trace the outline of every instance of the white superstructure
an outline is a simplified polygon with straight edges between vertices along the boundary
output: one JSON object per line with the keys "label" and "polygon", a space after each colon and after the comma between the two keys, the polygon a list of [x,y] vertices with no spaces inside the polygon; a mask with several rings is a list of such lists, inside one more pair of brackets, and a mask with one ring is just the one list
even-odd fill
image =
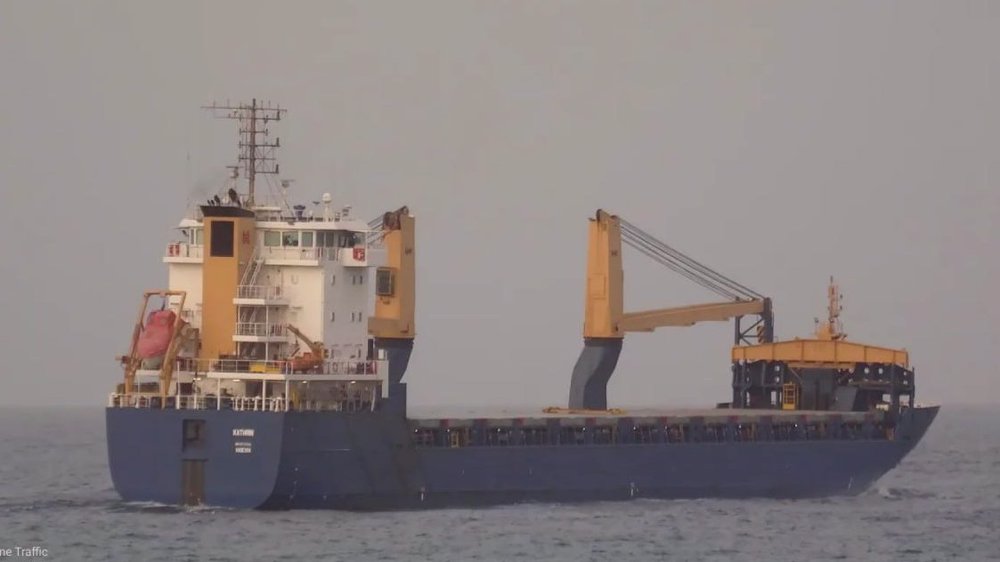
{"label": "white superstructure", "polygon": [[[283,212],[278,206],[263,206],[253,209],[256,216],[255,251],[248,263],[241,263],[241,277],[233,303],[237,308],[237,321],[232,334],[238,358],[278,360],[293,356],[296,347],[307,350],[285,326],[292,324],[311,339],[324,344],[331,360],[364,360],[369,354],[367,323],[371,308],[370,268],[384,265],[384,248],[368,243],[377,240],[367,222],[357,220],[346,210],[311,217],[295,210]],[[186,292],[187,298],[182,317],[195,328],[201,328],[204,245],[204,230],[200,211],[180,222],[178,240],[168,244],[163,260],[168,266],[169,290]]]}
{"label": "white superstructure", "polygon": [[[145,292],[128,353],[120,357],[126,375],[109,402],[123,406],[245,408],[284,411],[291,409],[369,409],[403,376],[413,337],[413,219],[405,206],[370,222],[355,218],[349,206],[334,207],[332,195],[324,193],[313,209],[289,203],[290,180],[282,180],[269,202],[255,193],[256,176],[275,176],[279,172],[274,153],[280,142],[268,140],[268,124],[281,118],[285,110],[253,101],[249,104],[209,107],[239,122],[239,166],[231,166],[231,177],[212,198],[193,208],[178,225],[176,238],[167,245],[162,260],[168,267],[168,288]],[[388,355],[396,353],[394,380],[388,368]]]}

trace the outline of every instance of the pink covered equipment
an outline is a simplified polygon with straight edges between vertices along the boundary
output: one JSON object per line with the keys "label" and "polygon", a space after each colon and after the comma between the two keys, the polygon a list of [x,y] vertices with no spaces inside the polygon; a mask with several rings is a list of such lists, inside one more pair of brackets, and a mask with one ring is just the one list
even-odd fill
{"label": "pink covered equipment", "polygon": [[137,343],[136,351],[139,358],[146,359],[160,357],[165,354],[172,336],[176,315],[173,311],[167,310],[152,311],[147,317],[146,323]]}

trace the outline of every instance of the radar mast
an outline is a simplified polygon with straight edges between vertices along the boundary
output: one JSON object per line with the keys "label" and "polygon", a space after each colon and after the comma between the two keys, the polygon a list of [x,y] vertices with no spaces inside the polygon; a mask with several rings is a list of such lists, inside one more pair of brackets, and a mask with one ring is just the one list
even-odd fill
{"label": "radar mast", "polygon": [[250,103],[230,104],[219,104],[214,102],[210,105],[202,108],[212,111],[216,117],[238,121],[239,154],[238,159],[243,168],[248,185],[247,198],[244,206],[252,209],[255,204],[255,180],[257,174],[274,175],[279,174],[279,166],[276,160],[276,149],[280,147],[280,137],[271,142],[268,137],[269,133],[268,124],[272,121],[279,121],[286,110],[276,105],[260,102],[255,97]]}

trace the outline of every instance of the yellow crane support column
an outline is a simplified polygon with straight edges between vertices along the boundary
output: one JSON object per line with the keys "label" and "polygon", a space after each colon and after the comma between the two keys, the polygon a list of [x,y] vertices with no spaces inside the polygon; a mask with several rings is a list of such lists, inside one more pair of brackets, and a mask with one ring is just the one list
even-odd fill
{"label": "yellow crane support column", "polygon": [[603,410],[607,408],[607,384],[616,367],[622,346],[624,334],[622,325],[623,311],[623,277],[620,222],[617,217],[599,209],[589,225],[587,276],[585,300],[584,347],[574,367],[571,382],[568,406],[572,409]]}
{"label": "yellow crane support column", "polygon": [[621,338],[625,335],[622,328],[623,306],[623,277],[621,231],[618,217],[609,214],[602,210],[598,210],[595,218],[590,219],[589,228],[586,296],[584,334],[585,338]]}
{"label": "yellow crane support column", "polygon": [[405,206],[395,211],[384,213],[382,222],[383,242],[387,255],[386,266],[376,269],[376,295],[374,315],[369,318],[368,332],[375,340],[375,348],[384,351],[389,362],[389,380],[392,385],[399,384],[406,370],[412,350],[415,333],[415,219],[409,212],[409,208]]}

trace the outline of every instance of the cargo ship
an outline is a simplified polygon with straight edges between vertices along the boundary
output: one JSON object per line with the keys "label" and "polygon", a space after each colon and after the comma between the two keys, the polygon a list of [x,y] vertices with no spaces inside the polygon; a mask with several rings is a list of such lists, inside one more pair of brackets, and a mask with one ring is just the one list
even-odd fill
{"label": "cargo ship", "polygon": [[[281,181],[269,132],[285,115],[284,108],[256,102],[207,108],[239,124],[239,162],[217,194],[189,212],[162,257],[168,268],[167,288],[144,292],[127,353],[117,357],[124,374],[107,401],[106,424],[109,465],[115,489],[123,500],[258,509],[323,508],[357,510],[415,509],[534,502],[566,502],[647,498],[797,498],[859,494],[899,463],[922,438],[939,409],[915,404],[915,374],[907,351],[849,341],[841,330],[839,289],[830,280],[828,315],[810,338],[775,341],[771,300],[691,258],[616,215],[599,210],[590,220],[584,302],[584,347],[571,374],[566,406],[465,417],[418,418],[408,415],[405,375],[415,340],[415,219],[405,205],[371,221],[359,220],[349,206],[335,206],[329,193],[308,204],[289,204],[290,181]],[[606,390],[628,333],[710,321],[732,321],[735,326],[731,358],[732,392],[725,402],[698,409],[627,409],[608,407]],[[721,296],[718,302],[635,312],[623,311],[623,244]]]}

